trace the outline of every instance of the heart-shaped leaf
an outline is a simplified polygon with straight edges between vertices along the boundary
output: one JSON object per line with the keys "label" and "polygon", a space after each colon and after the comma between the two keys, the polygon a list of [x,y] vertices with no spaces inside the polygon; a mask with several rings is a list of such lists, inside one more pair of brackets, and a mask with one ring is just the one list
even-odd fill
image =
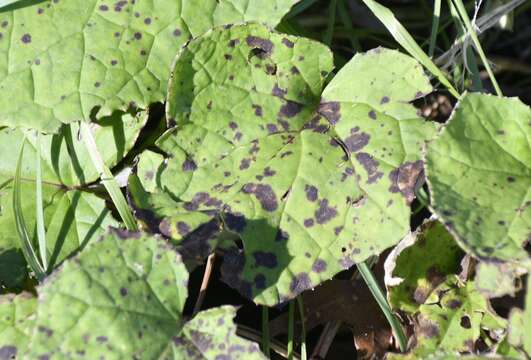
{"label": "heart-shaped leaf", "polygon": [[81,356],[92,359],[102,356],[108,359],[138,358],[147,359],[217,359],[227,357],[238,359],[263,359],[257,345],[237,337],[232,319],[236,310],[232,307],[223,307],[202,312],[186,323],[181,314],[187,295],[188,274],[179,254],[167,243],[159,238],[113,230],[99,241],[92,244],[77,256],[68,260],[38,289],[39,295],[37,317],[30,348],[29,358],[49,357],[54,358]]}
{"label": "heart-shaped leaf", "polygon": [[529,246],[531,239],[531,149],[529,140],[531,136],[531,109],[516,98],[502,98],[486,95],[472,93],[463,97],[439,137],[429,144],[427,149],[426,166],[432,198],[431,206],[462,247],[468,252],[481,259],[529,263]]}
{"label": "heart-shaped leaf", "polygon": [[17,7],[0,13],[0,126],[32,128],[45,132],[56,132],[62,123],[69,123],[83,119],[89,120],[99,108],[99,115],[109,115],[115,110],[125,110],[129,107],[145,108],[150,104],[164,99],[172,60],[183,44],[214,26],[245,21],[260,21],[275,26],[297,0],[264,1],[258,0],[171,0],[160,2],[127,0],[123,1],[97,0],[55,0]]}
{"label": "heart-shaped leaf", "polygon": [[[419,154],[424,140],[434,134],[434,126],[419,119],[409,101],[432,89],[418,62],[396,51],[380,49],[355,56],[322,92],[325,81],[332,69],[332,55],[326,47],[311,40],[278,34],[258,24],[214,30],[191,42],[179,56],[175,64],[167,104],[167,119],[178,126],[159,138],[158,145],[169,157],[154,173],[157,186],[154,196],[166,202],[148,201],[152,217],[164,218],[161,208],[170,207],[172,212],[197,212],[220,215],[225,228],[238,234],[244,242],[244,256],[237,248],[226,252],[223,273],[228,283],[259,303],[272,304],[291,298],[354,264],[380,252],[399,241],[409,229],[409,203],[414,197],[414,189],[422,179],[422,165]],[[194,229],[197,225],[173,217],[164,223],[170,234],[177,233],[179,226]]]}

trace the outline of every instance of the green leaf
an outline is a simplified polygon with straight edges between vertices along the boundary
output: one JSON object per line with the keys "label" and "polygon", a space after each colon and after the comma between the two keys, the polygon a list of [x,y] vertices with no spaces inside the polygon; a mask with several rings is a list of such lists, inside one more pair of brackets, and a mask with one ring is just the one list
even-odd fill
{"label": "green leaf", "polygon": [[13,359],[17,358],[17,354],[21,354],[25,352],[30,339],[35,319],[35,312],[37,303],[36,299],[30,293],[22,293],[18,295],[10,294],[0,296],[0,359]]}
{"label": "green leaf", "polygon": [[433,353],[437,350],[447,352],[474,352],[474,342],[483,336],[481,329],[498,330],[505,329],[506,321],[495,314],[491,309],[486,299],[476,290],[473,282],[461,284],[456,276],[449,276],[446,281],[433,290],[431,294],[420,307],[415,326],[415,332],[417,336],[417,347],[412,352],[417,356],[422,357]]}
{"label": "green leaf", "polygon": [[[89,155],[78,136],[78,124],[64,126],[57,135],[41,136],[42,191],[49,264],[54,267],[67,256],[101,234],[110,225],[117,226],[103,200],[79,187],[95,182],[100,176],[92,166],[87,166]],[[22,163],[21,200],[22,210],[30,236],[36,237],[36,205],[35,178],[36,137],[33,131],[2,129],[0,133],[0,153],[7,154],[0,159],[0,282],[9,287],[20,285],[25,275],[25,261],[20,251],[12,207],[13,182],[17,159],[16,152],[25,137],[27,139]],[[138,117],[123,115],[124,123],[119,116],[103,119],[99,125],[93,124],[93,132],[108,166],[116,165],[133,146],[147,118],[142,115]]]}
{"label": "green leaf", "polygon": [[69,123],[83,119],[89,120],[95,115],[109,115],[116,110],[125,110],[130,107],[146,108],[150,104],[164,99],[172,60],[182,45],[192,38],[215,26],[244,21],[259,21],[275,26],[297,0],[284,0],[264,2],[260,0],[206,0],[202,1],[184,0],[170,0],[159,3],[147,1],[72,0],[40,2],[0,13],[0,125],[38,129],[44,132],[57,132],[62,123]]}
{"label": "green leaf", "polygon": [[525,248],[528,244],[531,230],[531,151],[529,140],[531,136],[531,128],[529,124],[531,117],[531,109],[516,98],[502,98],[479,94],[467,94],[460,102],[439,137],[427,146],[426,166],[428,180],[432,196],[432,208],[466,252],[482,259],[524,263],[529,261],[529,255]]}
{"label": "green leaf", "polygon": [[531,356],[531,338],[529,335],[531,331],[531,291],[529,288],[529,279],[528,281],[525,299],[524,310],[513,308],[510,314],[508,333],[508,343],[521,349],[527,354],[527,357]]}
{"label": "green leaf", "polygon": [[[332,55],[325,46],[307,39],[279,34],[257,24],[214,30],[191,42],[176,61],[167,103],[167,119],[176,127],[161,137],[157,144],[169,157],[154,173],[157,188],[151,201],[143,198],[144,210],[159,220],[169,213],[201,213],[210,220],[216,214],[222,218],[224,228],[238,234],[244,242],[244,254],[234,248],[226,253],[223,271],[226,282],[257,302],[271,305],[288,299],[396,243],[409,229],[409,202],[413,200],[417,182],[422,183],[422,163],[419,155],[424,139],[434,135],[434,126],[418,118],[415,108],[407,102],[432,90],[418,62],[396,51],[380,49],[355,56],[322,93],[325,80],[332,69]],[[165,222],[171,229],[179,220],[174,217]],[[183,221],[182,229],[196,227]]]}
{"label": "green leaf", "polygon": [[476,268],[475,284],[478,291],[488,298],[500,297],[506,295],[510,295],[514,297],[516,292],[518,291],[518,278],[527,272],[528,270],[511,263],[479,262]]}
{"label": "green leaf", "polygon": [[68,260],[39,289],[37,318],[31,344],[29,358],[48,356],[52,358],[66,358],[73,354],[79,354],[91,359],[103,356],[107,359],[140,358],[151,359],[180,359],[185,358],[212,359],[232,351],[235,359],[261,358],[257,345],[236,337],[232,320],[237,309],[230,307],[219,308],[200,313],[186,325],[181,314],[187,295],[188,274],[179,254],[161,238],[113,230],[99,241],[88,247],[73,259]]}
{"label": "green leaf", "polygon": [[425,223],[416,231],[408,235],[395,247],[386,260],[385,265],[386,275],[385,280],[388,292],[389,303],[395,308],[412,313],[418,310],[419,306],[424,303],[435,287],[444,281],[447,275],[458,272],[462,253],[452,236],[446,230],[443,225],[436,221],[430,221]]}
{"label": "green leaf", "polygon": [[236,315],[236,308],[231,306],[223,306],[200,312],[191,320],[184,325],[179,335],[173,339],[173,359],[239,359],[243,360],[250,359],[266,359],[266,357],[261,353],[257,344],[243,339],[236,335],[236,327],[232,320]]}

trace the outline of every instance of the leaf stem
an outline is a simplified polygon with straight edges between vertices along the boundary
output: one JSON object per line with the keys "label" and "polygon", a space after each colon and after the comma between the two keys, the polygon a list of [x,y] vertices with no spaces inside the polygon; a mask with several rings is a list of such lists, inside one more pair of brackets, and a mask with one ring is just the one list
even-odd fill
{"label": "leaf stem", "polygon": [[41,136],[40,132],[37,132],[36,145],[36,216],[36,226],[40,257],[42,266],[45,272],[48,268],[47,254],[46,239],[45,227],[44,222],[43,199],[42,192],[42,179],[41,156]]}
{"label": "leaf stem", "polygon": [[472,40],[486,70],[492,83],[497,95],[500,97],[503,96],[502,92],[496,80],[489,63],[483,50],[480,42],[476,32],[472,24],[462,1],[463,0],[452,0],[458,11],[460,16],[463,21]]}
{"label": "leaf stem", "polygon": [[105,164],[97,146],[89,124],[85,122],[80,122],[80,128],[82,137],[93,164],[100,175],[102,182],[110,196],[127,229],[130,231],[139,231],[135,220],[116,180],[110,170]]}
{"label": "leaf stem", "polygon": [[266,356],[268,359],[270,356],[270,345],[269,324],[269,311],[268,307],[264,306],[262,306],[262,350],[263,352]]}
{"label": "leaf stem", "polygon": [[294,309],[295,307],[294,300],[293,300],[289,302],[288,309],[288,342],[287,346],[288,356],[288,360],[293,360],[294,338]]}
{"label": "leaf stem", "polygon": [[306,339],[306,331],[305,322],[304,309],[302,295],[299,295],[296,299],[298,305],[301,322],[301,357],[300,355],[301,360],[307,360]]}
{"label": "leaf stem", "polygon": [[373,274],[368,265],[364,262],[357,264],[358,270],[378,304],[382,310],[390,325],[396,338],[402,352],[406,352],[407,340],[402,328],[397,318],[392,312],[388,303]]}
{"label": "leaf stem", "polygon": [[215,252],[213,252],[207,258],[203,277],[198,297],[193,310],[193,315],[197,314],[200,310],[205,297],[208,286],[210,279],[215,259]]}

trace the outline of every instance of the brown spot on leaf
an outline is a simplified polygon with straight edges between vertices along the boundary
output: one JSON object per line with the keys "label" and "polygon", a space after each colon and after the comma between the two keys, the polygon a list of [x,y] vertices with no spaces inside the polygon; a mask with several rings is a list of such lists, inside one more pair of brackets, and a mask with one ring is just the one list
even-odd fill
{"label": "brown spot on leaf", "polygon": [[270,40],[254,36],[249,35],[248,37],[247,35],[246,41],[247,45],[256,49],[259,49],[260,51],[255,53],[256,56],[262,59],[263,59],[270,56],[272,52],[274,46],[272,42]]}
{"label": "brown spot on leaf", "polygon": [[334,125],[339,121],[341,116],[340,111],[340,103],[338,102],[324,102],[319,105],[319,109],[318,110],[319,114],[326,118],[330,124]]}
{"label": "brown spot on leaf", "polygon": [[409,204],[414,200],[416,190],[421,186],[424,181],[424,174],[423,161],[419,160],[415,162],[407,162],[401,165],[390,173],[389,177],[391,184],[389,191],[393,193],[400,192]]}

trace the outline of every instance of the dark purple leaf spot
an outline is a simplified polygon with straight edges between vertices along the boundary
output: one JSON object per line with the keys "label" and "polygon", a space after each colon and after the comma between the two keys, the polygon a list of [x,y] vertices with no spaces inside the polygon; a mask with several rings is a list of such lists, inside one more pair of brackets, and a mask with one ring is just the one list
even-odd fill
{"label": "dark purple leaf spot", "polygon": [[315,212],[315,217],[318,224],[324,224],[328,222],[332,219],[337,216],[337,211],[333,208],[328,206],[329,204],[327,199],[322,199],[324,200],[319,201],[319,207]]}
{"label": "dark purple leaf spot", "polygon": [[366,146],[369,142],[370,138],[370,135],[366,133],[362,132],[360,133],[353,131],[354,129],[351,130],[351,135],[345,139],[345,145],[347,148],[351,153],[356,152],[360,150]]}
{"label": "dark purple leaf spot", "polygon": [[257,251],[253,253],[253,256],[255,260],[257,266],[262,266],[270,269],[275,268],[278,264],[277,258],[275,254],[270,252]]}
{"label": "dark purple leaf spot", "polygon": [[376,120],[377,117],[375,111],[373,110],[369,111],[368,114],[369,118],[374,119],[372,120]]}
{"label": "dark purple leaf spot", "polygon": [[463,316],[462,316],[460,320],[460,324],[463,328],[468,329],[472,328],[471,327],[471,321],[469,316],[465,315]]}
{"label": "dark purple leaf spot", "polygon": [[252,106],[254,110],[255,115],[259,117],[262,117],[263,115],[263,111],[261,106],[259,105],[253,104]]}
{"label": "dark purple leaf spot", "polygon": [[356,154],[356,158],[358,162],[362,165],[367,173],[368,178],[367,179],[367,183],[370,184],[374,183],[378,180],[383,176],[383,172],[378,171],[379,163],[370,155],[366,153],[361,152]]}
{"label": "dark purple leaf spot", "polygon": [[121,296],[125,297],[126,295],[127,297],[128,292],[127,288],[122,287],[121,289],[120,287],[120,292]]}
{"label": "dark purple leaf spot", "polygon": [[183,162],[182,166],[182,170],[186,172],[194,171],[197,169],[197,165],[196,164],[193,160],[189,159],[187,159]]}
{"label": "dark purple leaf spot", "polygon": [[11,345],[7,345],[0,348],[0,359],[7,359],[5,360],[12,359],[16,359],[17,357],[18,350],[17,347]]}
{"label": "dark purple leaf spot", "polygon": [[173,31],[173,35],[176,37],[180,36],[181,35],[181,31],[180,29],[176,29]]}
{"label": "dark purple leaf spot", "polygon": [[315,186],[307,184],[306,186],[305,184],[305,189],[306,197],[308,200],[313,202],[317,200],[318,196],[318,190]]}
{"label": "dark purple leaf spot", "polygon": [[231,54],[224,54],[224,58],[228,61],[231,61],[233,58]]}
{"label": "dark purple leaf spot", "polygon": [[302,104],[292,101],[288,100],[280,109],[279,114],[279,116],[283,116],[289,118],[291,118],[295,116],[301,112],[302,108]]}
{"label": "dark purple leaf spot", "polygon": [[177,224],[177,229],[179,234],[183,236],[187,235],[190,231],[191,230],[188,224],[182,221],[178,221]]}
{"label": "dark purple leaf spot", "polygon": [[152,21],[151,18],[147,17],[149,18],[145,18],[144,20],[144,24],[149,25],[150,25]]}
{"label": "dark purple leaf spot", "polygon": [[264,289],[266,286],[266,279],[264,275],[262,274],[257,274],[254,279],[254,284],[257,289]]}
{"label": "dark purple leaf spot", "polygon": [[391,99],[387,96],[383,96],[381,99],[380,104],[385,104],[389,102],[390,100]]}
{"label": "dark purple leaf spot", "polygon": [[246,226],[247,222],[245,216],[239,213],[225,213],[224,216],[224,220],[227,227],[230,230],[240,233],[243,231]]}
{"label": "dark purple leaf spot", "polygon": [[32,38],[30,34],[27,33],[25,34],[21,37],[21,41],[25,44],[31,43]]}
{"label": "dark purple leaf spot", "polygon": [[327,265],[327,264],[324,260],[320,259],[317,259],[312,266],[312,270],[317,273],[320,273],[326,271]]}
{"label": "dark purple leaf spot", "polygon": [[134,37],[136,40],[140,40],[142,38],[142,34],[140,32],[136,32],[134,33]]}
{"label": "dark purple leaf spot", "polygon": [[110,8],[106,5],[100,5],[99,8],[100,11],[108,11],[109,9]]}
{"label": "dark purple leaf spot", "polygon": [[298,294],[310,288],[311,286],[311,281],[307,273],[299,273],[298,275],[293,278],[290,284],[290,289],[292,293],[297,294]]}
{"label": "dark purple leaf spot", "polygon": [[285,90],[279,87],[278,84],[275,84],[272,90],[272,94],[273,96],[282,98],[287,94],[287,90]]}
{"label": "dark purple leaf spot", "polygon": [[294,43],[287,38],[283,38],[282,41],[282,45],[283,43],[286,47],[290,48],[293,48],[294,47]]}
{"label": "dark purple leaf spot", "polygon": [[269,56],[272,52],[274,46],[272,42],[269,40],[262,38],[254,36],[249,35],[246,39],[246,42],[249,47],[260,49],[261,51],[257,53],[257,56],[262,59],[263,59]]}
{"label": "dark purple leaf spot", "polygon": [[314,220],[311,218],[307,218],[309,219],[305,219],[303,223],[306,228],[312,227],[314,224]]}
{"label": "dark purple leaf spot", "polygon": [[264,184],[260,184],[248,183],[243,187],[242,191],[247,194],[254,194],[264,210],[272,212],[278,208],[278,203],[274,192],[270,185]]}
{"label": "dark purple leaf spot", "polygon": [[245,158],[241,160],[239,168],[241,170],[249,169],[251,160],[246,158]]}
{"label": "dark purple leaf spot", "polygon": [[234,47],[241,42],[240,41],[239,39],[233,39],[228,42],[228,46],[233,48]]}

